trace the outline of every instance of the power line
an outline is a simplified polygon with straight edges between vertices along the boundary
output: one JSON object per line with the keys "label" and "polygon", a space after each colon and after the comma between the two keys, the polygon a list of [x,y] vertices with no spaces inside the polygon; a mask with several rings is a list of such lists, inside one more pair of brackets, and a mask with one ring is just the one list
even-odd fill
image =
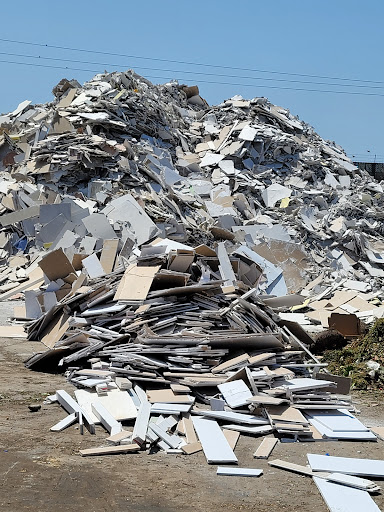
{"label": "power line", "polygon": [[[200,75],[229,78],[247,79],[261,81],[259,80],[266,81],[281,82],[330,86],[340,87],[341,85],[324,82],[319,82],[296,80],[290,80],[278,78],[243,76],[223,74],[185,70],[180,70],[146,67],[141,66],[136,68],[137,69],[175,73],[181,73],[195,75]],[[81,64],[85,64],[105,66],[111,66],[119,68],[128,68],[131,66],[124,64],[109,63],[101,62],[85,61],[73,59],[67,59],[51,57],[46,57],[38,55],[30,55],[6,52],[0,52],[0,55],[43,60]],[[342,84],[343,88],[344,87],[353,87],[373,89],[384,89],[384,82],[382,86],[361,85],[349,84]]]}
{"label": "power line", "polygon": [[264,73],[311,78],[329,79],[334,80],[379,84],[384,85],[383,81],[366,80],[342,77],[327,76],[306,74],[299,73],[283,72],[272,70],[257,69],[229,66],[225,66],[212,63],[206,64],[188,61],[184,61],[142,56],[92,50],[82,48],[70,47],[40,43],[36,43],[29,41],[22,41],[3,38],[0,38],[0,41],[4,42],[48,48],[57,49],[67,51],[73,51],[103,55],[114,56],[162,62],[205,67],[211,67],[215,68]]}
{"label": "power line", "polygon": [[[298,91],[315,92],[326,93],[341,94],[354,95],[369,96],[384,97],[384,94],[363,92],[345,91],[340,91],[321,89],[315,89],[291,87],[285,87],[268,85],[258,86],[267,89],[289,90]],[[23,62],[19,62],[8,60],[4,60],[0,59],[0,62],[5,63],[19,65],[25,65],[31,67],[37,67],[57,69],[72,70],[88,72],[100,73],[100,70],[77,68],[66,66],[57,66]],[[227,85],[256,88],[256,84],[246,84],[242,83],[226,82],[203,80],[198,80],[194,79],[194,82],[199,83],[222,85]],[[148,75],[145,78],[152,78],[156,79],[169,80],[169,77]],[[177,81],[184,81],[186,80],[179,77]]]}

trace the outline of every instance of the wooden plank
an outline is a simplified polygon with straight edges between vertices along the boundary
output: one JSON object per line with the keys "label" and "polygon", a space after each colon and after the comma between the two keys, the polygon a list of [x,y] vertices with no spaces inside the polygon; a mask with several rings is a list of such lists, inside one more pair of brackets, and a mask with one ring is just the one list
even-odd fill
{"label": "wooden plank", "polygon": [[249,358],[249,364],[254,366],[266,361],[272,358],[274,358],[276,357],[276,353],[262,353],[264,354],[260,354],[250,357]]}
{"label": "wooden plank", "polygon": [[95,456],[100,455],[117,454],[122,453],[137,452],[140,448],[139,444],[134,443],[127,445],[121,445],[106,447],[99,447],[80,450],[80,454],[83,456]]}
{"label": "wooden plank", "polygon": [[252,477],[257,477],[263,474],[263,470],[259,469],[249,468],[238,468],[218,467],[217,470],[217,475],[233,476]]}
{"label": "wooden plank", "polygon": [[384,427],[371,427],[371,429],[370,429],[379,439],[384,440]]}
{"label": "wooden plank", "polygon": [[252,457],[259,459],[268,459],[269,456],[278,442],[278,438],[264,438]]}
{"label": "wooden plank", "polygon": [[255,426],[251,425],[229,424],[224,424],[226,425],[222,425],[223,429],[234,430],[241,433],[246,433],[254,435],[263,435],[271,433],[274,429],[269,425]]}
{"label": "wooden plank", "polygon": [[224,435],[216,421],[211,420],[199,417],[193,417],[192,419],[194,427],[201,443],[208,463],[237,463],[238,459],[229,445]]}
{"label": "wooden plank", "polygon": [[166,404],[158,403],[154,403],[151,408],[151,413],[154,414],[176,414],[185,413],[189,412],[192,406],[192,403],[191,405],[185,404],[174,404],[164,403]]}

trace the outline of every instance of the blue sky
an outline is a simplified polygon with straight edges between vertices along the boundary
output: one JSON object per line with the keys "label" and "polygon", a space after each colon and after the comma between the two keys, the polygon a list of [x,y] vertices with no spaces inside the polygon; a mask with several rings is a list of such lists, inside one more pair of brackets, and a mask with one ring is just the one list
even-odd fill
{"label": "blue sky", "polygon": [[[313,126],[322,137],[336,141],[351,155],[358,155],[360,160],[369,161],[376,154],[377,161],[384,161],[384,132],[382,120],[384,101],[383,33],[384,4],[382,0],[359,1],[355,0],[272,0],[268,1],[250,0],[211,0],[188,2],[182,0],[142,1],[116,0],[112,2],[93,0],[54,2],[20,0],[2,4],[2,26],[0,38],[111,53],[248,69],[333,77],[325,79],[203,66],[64,50],[0,41],[0,112],[12,111],[19,102],[28,99],[37,102],[51,101],[51,89],[62,77],[75,78],[82,82],[92,77],[96,71],[111,71],[131,68],[157,84],[176,77],[186,83],[199,85],[201,94],[212,105],[236,94],[246,97],[266,96],[274,103],[285,107]],[[3,62],[3,60],[95,70],[95,72],[19,65]],[[358,92],[362,95],[302,91],[298,88]],[[40,57],[88,61],[79,63],[46,60]],[[288,80],[334,84],[328,85],[292,82]],[[340,80],[336,78],[381,82],[377,83]],[[37,56],[41,59],[22,57],[17,55]],[[202,81],[242,84],[202,83]],[[295,90],[280,89],[276,87],[289,87]]]}

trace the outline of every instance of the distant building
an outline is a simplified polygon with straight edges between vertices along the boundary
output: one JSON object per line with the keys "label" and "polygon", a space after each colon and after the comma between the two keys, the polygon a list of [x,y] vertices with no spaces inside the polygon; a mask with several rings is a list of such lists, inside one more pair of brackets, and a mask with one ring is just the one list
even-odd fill
{"label": "distant building", "polygon": [[353,163],[361,169],[366,171],[373,176],[378,180],[384,180],[384,163],[372,162],[367,163],[361,162],[355,162]]}

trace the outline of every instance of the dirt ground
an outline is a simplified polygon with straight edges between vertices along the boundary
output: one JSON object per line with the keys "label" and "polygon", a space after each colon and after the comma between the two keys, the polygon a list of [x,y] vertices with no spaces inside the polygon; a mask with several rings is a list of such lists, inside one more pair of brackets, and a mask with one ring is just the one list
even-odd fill
{"label": "dirt ground", "polygon": [[[90,512],[145,512],[234,511],[324,512],[328,510],[315,485],[309,478],[270,467],[267,462],[253,459],[252,455],[260,442],[258,438],[242,435],[235,451],[239,459],[239,466],[263,469],[264,474],[258,478],[225,477],[216,475],[216,466],[207,464],[202,452],[190,456],[145,453],[91,457],[80,457],[79,449],[100,446],[107,436],[102,427],[98,427],[96,435],[91,436],[87,431],[82,437],[75,425],[60,433],[50,432],[49,428],[67,414],[57,405],[43,405],[38,413],[29,413],[28,404],[42,403],[46,395],[54,393],[58,388],[73,392],[73,387],[67,384],[63,376],[35,372],[25,369],[22,363],[25,358],[41,349],[38,343],[12,339],[0,339],[0,479],[0,509],[9,512],[35,511],[44,512],[69,512],[83,510]],[[314,453],[379,459],[384,457],[384,441],[375,442],[335,442],[279,443],[270,458],[279,458],[299,464],[306,464],[306,453]],[[369,426],[384,425],[384,403],[381,396],[367,393],[356,396],[355,402],[361,411],[360,418]],[[373,497],[378,506],[384,510],[384,495],[378,495]]]}

